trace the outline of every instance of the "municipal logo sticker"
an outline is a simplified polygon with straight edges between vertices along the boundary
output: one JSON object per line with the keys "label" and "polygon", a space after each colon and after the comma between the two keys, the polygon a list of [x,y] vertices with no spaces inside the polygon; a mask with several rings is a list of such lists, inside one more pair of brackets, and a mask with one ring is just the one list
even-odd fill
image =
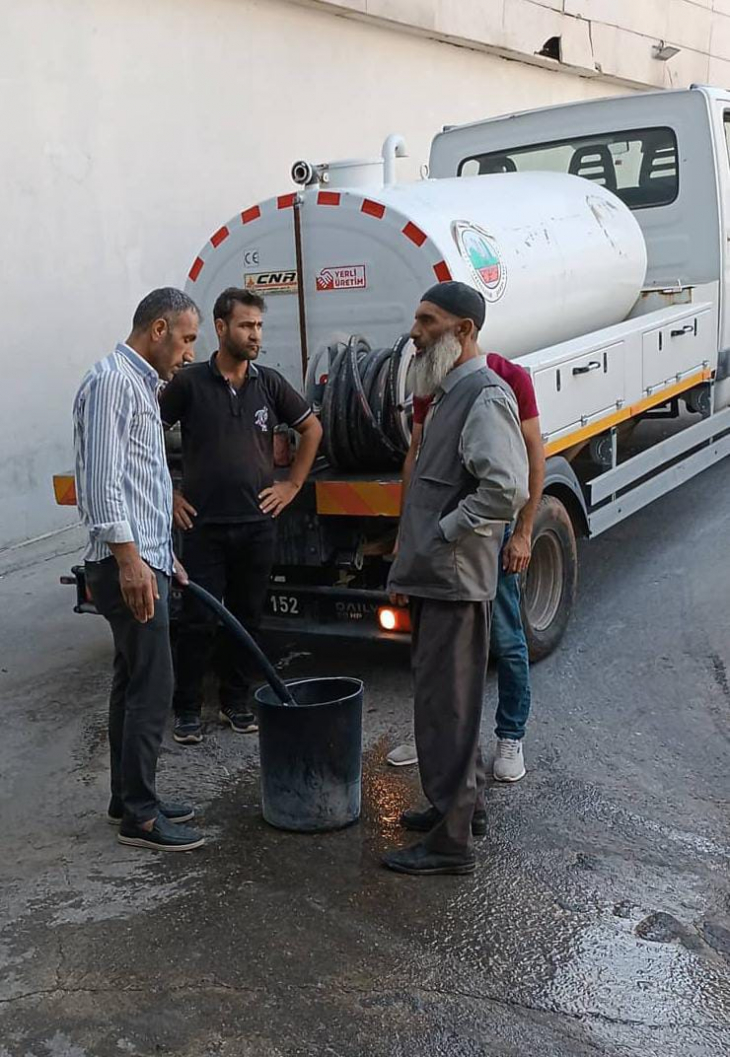
{"label": "municipal logo sticker", "polygon": [[364,265],[355,265],[351,266],[324,267],[316,277],[316,291],[328,291],[363,288],[367,287],[366,269]]}
{"label": "municipal logo sticker", "polygon": [[490,303],[500,299],[505,291],[507,280],[507,273],[496,242],[487,232],[472,223],[456,221],[452,228],[455,241],[462,257],[470,267],[478,287]]}
{"label": "municipal logo sticker", "polygon": [[254,422],[256,427],[263,432],[267,432],[269,427],[268,424],[269,412],[268,408],[264,407],[256,411],[254,417]]}

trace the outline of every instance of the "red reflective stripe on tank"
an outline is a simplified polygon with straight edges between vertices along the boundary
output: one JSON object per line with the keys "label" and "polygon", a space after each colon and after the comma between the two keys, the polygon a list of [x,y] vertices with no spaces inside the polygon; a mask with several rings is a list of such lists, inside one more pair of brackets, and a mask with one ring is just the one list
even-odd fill
{"label": "red reflective stripe on tank", "polygon": [[260,207],[257,205],[242,212],[241,216],[243,225],[261,217],[261,212]]}
{"label": "red reflective stripe on tank", "polygon": [[213,234],[210,241],[215,249],[229,236],[229,230],[225,225]]}
{"label": "red reflective stripe on tank", "polygon": [[294,205],[296,197],[296,193],[292,193],[285,195],[279,196],[277,200],[277,205],[278,209],[292,208]]}
{"label": "red reflective stripe on tank", "polygon": [[438,282],[446,282],[451,280],[452,278],[450,271],[445,261],[442,260],[432,267]]}
{"label": "red reflective stripe on tank", "polygon": [[366,214],[374,217],[381,220],[386,211],[386,207],[382,204],[368,199],[364,199],[362,204],[361,211]]}
{"label": "red reflective stripe on tank", "polygon": [[401,232],[403,234],[419,247],[423,245],[427,238],[427,235],[411,222],[408,222]]}
{"label": "red reflective stripe on tank", "polygon": [[199,257],[197,257],[194,262],[189,272],[189,276],[190,280],[194,282],[199,275],[204,265],[204,261]]}
{"label": "red reflective stripe on tank", "polygon": [[324,191],[320,191],[318,194],[317,201],[319,205],[334,206],[339,206],[341,197],[338,192]]}

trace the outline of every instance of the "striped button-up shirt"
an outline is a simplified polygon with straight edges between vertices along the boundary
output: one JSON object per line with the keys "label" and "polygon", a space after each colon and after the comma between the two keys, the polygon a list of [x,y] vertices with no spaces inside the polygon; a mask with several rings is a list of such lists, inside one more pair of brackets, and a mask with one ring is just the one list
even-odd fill
{"label": "striped button-up shirt", "polygon": [[151,567],[171,575],[173,570],[172,531],[172,485],[166,461],[163,431],[157,396],[160,380],[154,368],[130,347],[120,343],[112,354],[92,367],[83,379],[74,403],[75,472],[78,507],[82,522],[88,527],[90,540],[84,559],[91,562],[103,560],[111,554],[109,544],[135,542],[141,556]]}

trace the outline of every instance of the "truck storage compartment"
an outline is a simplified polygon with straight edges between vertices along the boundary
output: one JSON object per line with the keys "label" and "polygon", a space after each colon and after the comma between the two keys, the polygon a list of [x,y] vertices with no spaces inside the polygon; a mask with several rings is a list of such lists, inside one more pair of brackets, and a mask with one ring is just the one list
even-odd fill
{"label": "truck storage compartment", "polygon": [[598,350],[568,358],[536,373],[533,378],[539,407],[546,410],[556,406],[560,409],[559,429],[584,424],[596,415],[615,410],[618,403],[625,399],[624,342],[620,341]]}
{"label": "truck storage compartment", "polygon": [[683,376],[695,373],[716,356],[716,337],[712,313],[707,310],[702,312],[676,318],[665,324],[644,334],[642,345],[642,380],[645,393],[649,397],[655,389],[680,381]]}

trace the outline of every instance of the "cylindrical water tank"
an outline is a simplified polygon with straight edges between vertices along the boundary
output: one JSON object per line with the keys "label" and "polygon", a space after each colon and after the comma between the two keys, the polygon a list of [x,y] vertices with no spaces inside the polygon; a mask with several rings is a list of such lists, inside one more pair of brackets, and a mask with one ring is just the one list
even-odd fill
{"label": "cylindrical water tank", "polygon": [[374,346],[387,346],[410,327],[421,295],[432,283],[455,278],[479,288],[487,300],[487,316],[481,346],[514,358],[623,320],[639,296],[646,270],[646,249],[640,228],[629,209],[609,191],[594,182],[570,175],[535,172],[430,180],[409,184],[338,189],[311,188],[300,193],[303,276],[297,272],[293,212],[296,196],[290,193],[246,209],[213,235],[191,267],[187,289],[204,311],[203,346],[216,347],[210,311],[218,293],[227,286],[246,286],[268,296],[264,342],[268,355],[261,362],[280,369],[294,384],[302,385],[297,288],[303,282],[309,355],[339,338],[359,332]]}

